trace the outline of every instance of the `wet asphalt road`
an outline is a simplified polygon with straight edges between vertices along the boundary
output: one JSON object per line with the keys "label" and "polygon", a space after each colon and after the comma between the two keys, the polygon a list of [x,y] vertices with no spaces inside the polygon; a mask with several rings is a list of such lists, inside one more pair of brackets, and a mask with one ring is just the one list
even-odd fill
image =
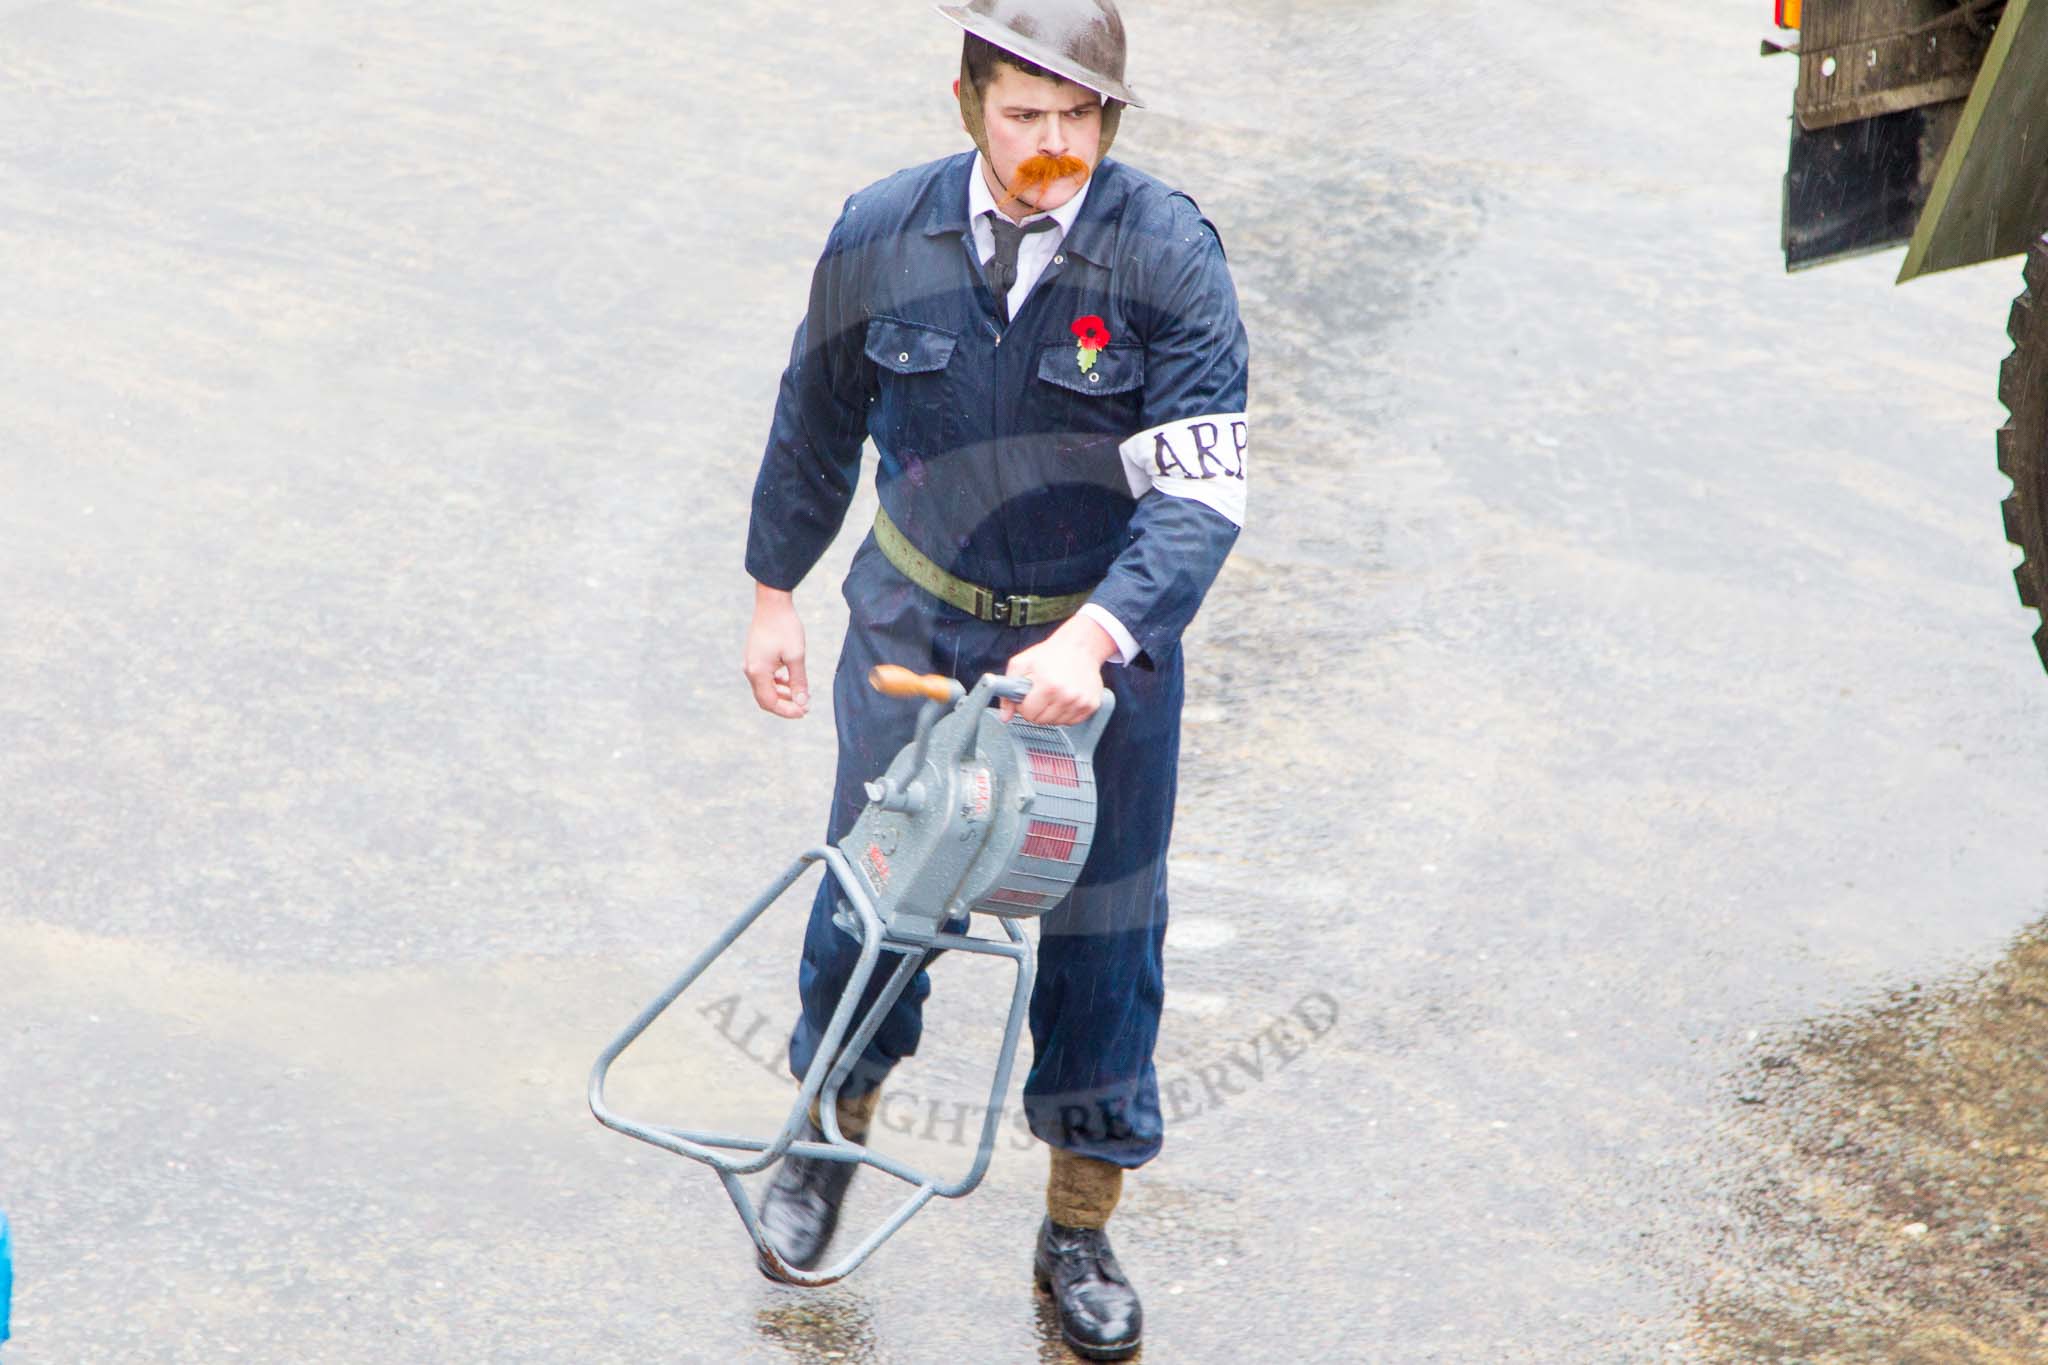
{"label": "wet asphalt road", "polygon": [[[1129,120],[1118,154],[1191,190],[1224,231],[1254,344],[1254,521],[1193,633],[1164,1039],[1170,1137],[1113,1224],[1159,1361],[2048,1360],[2046,957],[2048,697],[1999,530],[1994,381],[2017,267],[1991,266],[1892,290],[1896,254],[1784,279],[1774,245],[1791,67],[1754,58],[1762,0],[1644,6],[1132,3],[1133,79],[1157,109]],[[1044,1158],[1008,1132],[982,1192],[923,1214],[852,1281],[811,1295],[766,1285],[714,1180],[589,1121],[582,1074],[601,1045],[819,826],[832,760],[825,717],[791,727],[755,713],[738,676],[745,506],[777,374],[817,245],[849,189],[964,143],[950,116],[953,30],[920,6],[312,5],[0,3],[0,1202],[16,1225],[16,1361],[1064,1360],[1027,1280]],[[614,1098],[649,1117],[764,1125],[790,1094],[762,1059],[793,1012],[790,922],[731,962],[622,1069]],[[944,963],[923,1055],[898,1075],[883,1143],[943,1167],[996,1031],[996,968]],[[849,535],[800,596],[821,677],[830,670]]]}

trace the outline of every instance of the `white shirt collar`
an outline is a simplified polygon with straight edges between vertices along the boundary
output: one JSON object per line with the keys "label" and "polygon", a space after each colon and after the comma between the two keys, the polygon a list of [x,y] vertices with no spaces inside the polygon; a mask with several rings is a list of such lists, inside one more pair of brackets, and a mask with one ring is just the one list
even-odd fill
{"label": "white shirt collar", "polygon": [[[982,215],[998,211],[984,174],[982,154],[977,150],[970,170],[968,216],[970,226],[986,228]],[[1048,213],[1031,214],[1022,220],[1025,224],[1048,216],[1058,223],[1062,237],[1073,228],[1092,182],[1092,175],[1067,202]]]}

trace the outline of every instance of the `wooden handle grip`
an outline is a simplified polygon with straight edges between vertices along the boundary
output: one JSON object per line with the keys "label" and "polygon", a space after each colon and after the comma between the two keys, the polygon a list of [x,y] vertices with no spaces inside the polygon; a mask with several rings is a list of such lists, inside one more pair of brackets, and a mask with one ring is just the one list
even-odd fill
{"label": "wooden handle grip", "polygon": [[872,668],[869,674],[870,685],[877,691],[885,695],[897,697],[923,697],[943,703],[951,702],[954,685],[950,679],[939,675],[921,675],[901,666],[882,664]]}

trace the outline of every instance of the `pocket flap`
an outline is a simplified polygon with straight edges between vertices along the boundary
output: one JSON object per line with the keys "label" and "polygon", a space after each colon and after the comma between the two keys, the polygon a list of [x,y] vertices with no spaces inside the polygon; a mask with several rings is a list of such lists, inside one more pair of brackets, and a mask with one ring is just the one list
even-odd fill
{"label": "pocket flap", "polygon": [[945,369],[956,344],[955,335],[930,326],[877,317],[870,320],[866,333],[865,354],[879,366],[899,374],[921,373]]}
{"label": "pocket flap", "polygon": [[1142,347],[1110,347],[1098,353],[1093,366],[1085,372],[1080,368],[1077,348],[1065,345],[1052,345],[1042,354],[1037,375],[1042,380],[1073,391],[1093,395],[1108,395],[1122,393],[1141,387],[1145,376],[1144,353]]}

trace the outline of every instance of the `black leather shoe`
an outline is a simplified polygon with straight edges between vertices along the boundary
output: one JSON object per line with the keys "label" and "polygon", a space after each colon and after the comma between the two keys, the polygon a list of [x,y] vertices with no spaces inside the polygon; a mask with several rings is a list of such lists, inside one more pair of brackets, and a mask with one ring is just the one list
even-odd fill
{"label": "black leather shoe", "polygon": [[1142,1311],[1138,1296],[1123,1274],[1104,1230],[1066,1227],[1046,1217],[1039,1232],[1034,1261],[1035,1280],[1039,1288],[1051,1294],[1064,1341],[1074,1352],[1090,1360],[1122,1360],[1136,1353],[1142,1341]]}
{"label": "black leather shoe", "polygon": [[[842,1200],[858,1163],[788,1155],[779,1164],[761,1203],[760,1222],[768,1241],[788,1264],[800,1270],[815,1270],[835,1231]],[[822,1142],[826,1140],[816,1124],[807,1122],[797,1141]],[[756,1256],[763,1275],[780,1280],[765,1256]]]}

